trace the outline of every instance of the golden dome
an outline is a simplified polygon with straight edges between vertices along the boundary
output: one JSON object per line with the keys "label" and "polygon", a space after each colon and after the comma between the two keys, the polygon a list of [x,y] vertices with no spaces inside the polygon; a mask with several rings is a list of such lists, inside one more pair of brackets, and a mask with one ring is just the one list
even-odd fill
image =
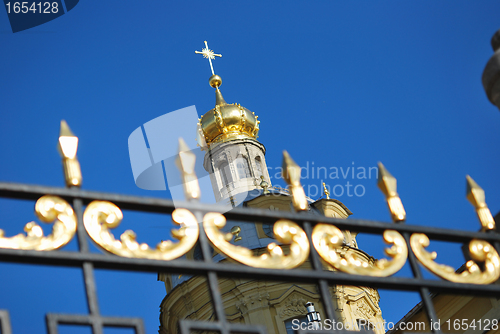
{"label": "golden dome", "polygon": [[259,124],[258,117],[252,112],[238,104],[226,104],[218,87],[219,87],[222,81],[219,76],[215,75],[210,78],[209,82],[212,87],[216,88],[216,106],[201,117],[199,124],[203,133],[207,145],[209,146],[214,143],[224,142],[229,140],[249,138],[254,139],[258,138]]}

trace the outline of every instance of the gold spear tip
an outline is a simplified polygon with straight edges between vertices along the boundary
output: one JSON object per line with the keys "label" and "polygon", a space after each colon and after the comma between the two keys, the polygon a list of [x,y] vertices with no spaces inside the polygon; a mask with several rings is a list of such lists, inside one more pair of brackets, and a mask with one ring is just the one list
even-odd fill
{"label": "gold spear tip", "polygon": [[468,175],[466,177],[467,181],[466,186],[466,196],[469,201],[475,208],[478,217],[482,226],[482,231],[494,230],[496,228],[494,219],[485,201],[485,193],[483,189]]}
{"label": "gold spear tip", "polygon": [[389,172],[384,166],[380,161],[378,164],[378,180],[377,184],[385,196],[391,215],[393,222],[403,222],[406,218],[406,213],[401,200],[397,192],[397,180]]}
{"label": "gold spear tip", "polygon": [[466,197],[472,205],[476,208],[482,207],[486,205],[485,198],[485,193],[483,189],[468,175],[466,175]]}
{"label": "gold spear tip", "polygon": [[75,136],[74,134],[69,127],[69,126],[65,120],[61,120],[60,127],[60,132],[59,137],[64,136]]}
{"label": "gold spear tip", "polygon": [[75,159],[78,147],[78,138],[73,133],[65,120],[61,120],[59,139],[59,143],[58,148],[60,153],[64,158],[69,159]]}
{"label": "gold spear tip", "polygon": [[181,173],[181,177],[183,182],[184,193],[187,200],[196,199],[200,199],[200,190],[198,180],[195,173],[195,168],[196,156],[190,149],[186,143],[182,138],[179,139],[178,155],[175,162],[177,166]]}
{"label": "gold spear tip", "polygon": [[179,169],[184,173],[190,174],[194,173],[195,163],[196,159],[196,155],[192,152],[186,143],[183,138],[179,138],[178,154],[178,158],[176,162]]}
{"label": "gold spear tip", "polygon": [[300,182],[300,168],[291,157],[288,152],[285,149],[283,152],[282,173],[283,177],[287,183],[288,184],[290,184]]}
{"label": "gold spear tip", "polygon": [[381,191],[383,192],[386,197],[391,196],[397,196],[397,181],[395,177],[394,178],[380,161],[378,164],[378,179],[377,184]]}
{"label": "gold spear tip", "polygon": [[284,179],[290,187],[290,191],[292,195],[292,203],[296,211],[303,211],[308,209],[308,204],[306,196],[304,191],[300,183],[301,175],[301,168],[295,163],[286,150],[283,150],[283,155],[282,174]]}
{"label": "gold spear tip", "polygon": [[185,152],[189,152],[190,150],[190,149],[185,141],[181,136],[179,139],[178,153]]}
{"label": "gold spear tip", "polygon": [[284,150],[283,153],[283,167],[289,166],[290,165],[294,166],[298,166],[294,161],[286,150]]}
{"label": "gold spear tip", "polygon": [[60,131],[58,143],[58,150],[61,155],[63,159],[63,167],[66,184],[69,187],[74,187],[72,186],[80,187],[82,182],[82,177],[81,172],[80,165],[76,157],[78,146],[78,137],[75,136],[69,127],[65,120],[61,120]]}

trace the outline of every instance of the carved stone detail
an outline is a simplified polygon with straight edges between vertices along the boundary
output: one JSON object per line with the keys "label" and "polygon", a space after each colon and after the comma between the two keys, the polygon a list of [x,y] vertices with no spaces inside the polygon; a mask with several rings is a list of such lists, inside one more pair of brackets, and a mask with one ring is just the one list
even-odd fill
{"label": "carved stone detail", "polygon": [[287,298],[284,304],[285,306],[284,307],[279,314],[280,318],[290,318],[294,316],[307,314],[307,310],[305,306],[307,302],[304,298],[297,294],[292,294],[291,296]]}
{"label": "carved stone detail", "polygon": [[379,302],[380,300],[380,296],[377,290],[374,289],[369,287],[362,287],[362,289],[366,292],[368,296],[372,301],[378,307]]}
{"label": "carved stone detail", "polygon": [[244,297],[239,297],[237,302],[236,302],[235,306],[242,314],[246,314],[251,310],[266,306],[266,308],[269,304],[270,295],[266,292],[257,292],[257,293]]}
{"label": "carved stone detail", "polygon": [[336,286],[335,289],[334,293],[332,294],[337,300],[336,311],[338,311],[342,312],[345,304],[346,304],[344,286],[340,285],[338,286]]}
{"label": "carved stone detail", "polygon": [[372,309],[367,303],[364,299],[359,299],[355,304],[356,306],[354,310],[354,314],[363,318],[368,319],[372,318],[376,316],[377,312]]}

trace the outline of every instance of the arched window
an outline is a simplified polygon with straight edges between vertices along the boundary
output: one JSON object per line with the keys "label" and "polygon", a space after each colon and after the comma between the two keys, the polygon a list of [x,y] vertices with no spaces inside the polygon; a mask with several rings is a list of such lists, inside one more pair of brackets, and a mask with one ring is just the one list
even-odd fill
{"label": "arched window", "polygon": [[223,162],[219,164],[218,168],[222,182],[222,187],[226,186],[231,182],[232,182],[231,172],[228,164],[227,161],[223,161]]}
{"label": "arched window", "polygon": [[254,175],[258,178],[260,178],[261,175],[263,175],[262,170],[262,164],[260,156],[257,156],[255,159],[256,171],[256,175]]}
{"label": "arched window", "polygon": [[263,223],[262,226],[263,230],[267,237],[272,238],[274,238],[274,234],[273,230],[274,226],[273,224]]}
{"label": "arched window", "polygon": [[240,179],[250,178],[251,177],[250,172],[248,161],[245,157],[241,156],[239,156],[235,161],[235,162],[239,180]]}

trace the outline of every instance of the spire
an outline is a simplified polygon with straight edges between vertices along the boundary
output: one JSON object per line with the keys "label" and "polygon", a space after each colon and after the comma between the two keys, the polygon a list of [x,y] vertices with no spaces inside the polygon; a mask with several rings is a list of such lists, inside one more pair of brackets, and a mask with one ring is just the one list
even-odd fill
{"label": "spire", "polygon": [[202,54],[205,59],[206,57],[209,61],[212,74],[209,80],[210,86],[216,89],[216,105],[222,106],[227,104],[224,99],[221,92],[220,92],[219,88],[222,82],[221,76],[215,74],[214,71],[212,61],[216,57],[222,57],[222,54],[215,54],[213,50],[209,49],[207,42],[208,41],[204,41],[205,45],[201,52],[199,51],[195,51],[196,54]]}
{"label": "spire", "polygon": [[225,105],[227,104],[224,99],[220,90],[217,87],[216,92],[216,105],[220,106]]}
{"label": "spire", "polygon": [[220,85],[222,84],[222,80],[220,76],[215,74],[210,77],[209,82],[210,86],[216,89],[216,106],[218,105],[220,106],[225,105],[227,104],[224,99],[220,90],[219,89]]}
{"label": "spire", "polygon": [[258,117],[247,109],[237,103],[227,104],[222,95],[220,88],[222,81],[221,77],[214,72],[212,61],[216,56],[220,57],[223,55],[217,54],[208,48],[207,42],[205,40],[205,48],[194,53],[201,54],[209,60],[212,75],[209,79],[210,86],[215,89],[215,107],[202,116],[199,123],[202,132],[204,136],[208,148],[213,143],[237,139],[248,138],[257,139],[259,130],[259,122]]}

